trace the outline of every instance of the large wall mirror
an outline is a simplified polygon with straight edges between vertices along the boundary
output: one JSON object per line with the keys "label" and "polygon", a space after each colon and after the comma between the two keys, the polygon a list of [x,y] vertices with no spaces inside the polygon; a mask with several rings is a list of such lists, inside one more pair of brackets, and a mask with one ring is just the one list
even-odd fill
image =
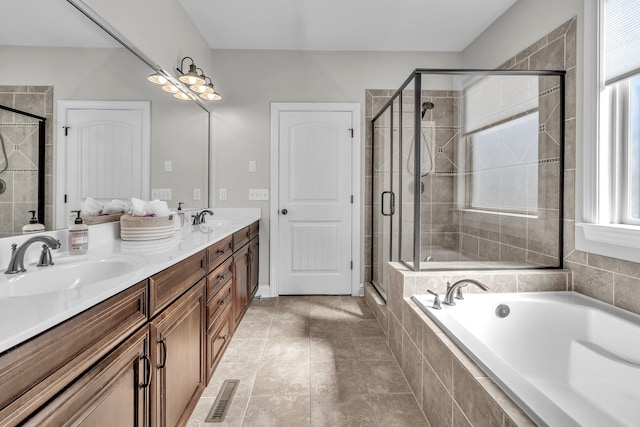
{"label": "large wall mirror", "polygon": [[[0,105],[46,118],[44,160],[45,181],[42,191],[38,191],[37,169],[41,155],[38,149],[38,129],[33,119],[12,111],[0,110],[0,132],[5,150],[0,153],[0,236],[19,233],[28,222],[30,210],[37,210],[39,200],[44,206],[44,218],[40,219],[48,229],[64,226],[67,221],[55,212],[65,212],[64,198],[57,175],[56,148],[59,143],[59,127],[63,125],[57,111],[59,101],[148,101],[150,106],[150,189],[171,189],[170,207],[175,208],[180,201],[188,208],[208,207],[209,157],[209,137],[210,115],[200,104],[175,98],[146,80],[153,70],[65,0],[7,0],[0,22]],[[199,192],[199,200],[194,195]]]}

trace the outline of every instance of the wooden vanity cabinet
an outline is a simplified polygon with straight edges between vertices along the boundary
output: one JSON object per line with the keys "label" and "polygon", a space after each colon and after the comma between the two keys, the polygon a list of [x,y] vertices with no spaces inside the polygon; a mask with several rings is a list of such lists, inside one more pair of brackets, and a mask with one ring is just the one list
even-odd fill
{"label": "wooden vanity cabinet", "polygon": [[256,293],[258,289],[259,257],[259,240],[257,236],[250,241],[249,245],[248,286],[248,297],[250,302],[253,297]]}
{"label": "wooden vanity cabinet", "polygon": [[205,323],[204,319],[205,305],[205,280],[203,279],[154,318],[150,321],[151,359],[152,370],[150,395],[151,419],[151,426],[171,427],[186,424],[205,386]]}
{"label": "wooden vanity cabinet", "polygon": [[140,329],[66,389],[25,422],[24,426],[46,426],[57,427],[61,426],[124,427],[149,426],[148,398],[151,369],[150,360],[148,356],[149,340],[148,326]]}
{"label": "wooden vanity cabinet", "polygon": [[233,234],[234,246],[233,267],[234,283],[233,287],[234,299],[234,328],[237,326],[249,305],[253,296],[257,290],[258,286],[258,281],[259,241],[258,235],[259,231],[259,224],[257,221],[237,232]]}
{"label": "wooden vanity cabinet", "polygon": [[148,306],[147,279],[122,292],[0,355],[0,426],[13,426],[21,423],[72,383],[101,359],[147,322]]}

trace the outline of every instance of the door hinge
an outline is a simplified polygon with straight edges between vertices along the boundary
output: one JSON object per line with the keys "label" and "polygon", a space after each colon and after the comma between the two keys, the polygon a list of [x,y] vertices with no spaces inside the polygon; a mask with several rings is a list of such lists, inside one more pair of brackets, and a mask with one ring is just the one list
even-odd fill
{"label": "door hinge", "polygon": [[353,261],[350,261],[350,269],[353,270]]}
{"label": "door hinge", "polygon": [[354,202],[354,197],[355,196],[351,195],[351,204],[355,203]]}
{"label": "door hinge", "polygon": [[351,138],[355,137],[354,136],[354,130],[353,128],[349,128],[350,134],[351,134]]}
{"label": "door hinge", "polygon": [[64,135],[67,136],[68,136],[68,131],[70,127],[68,126],[63,126],[64,131]]}
{"label": "door hinge", "polygon": [[65,194],[64,197],[64,203],[67,203],[67,194]]}

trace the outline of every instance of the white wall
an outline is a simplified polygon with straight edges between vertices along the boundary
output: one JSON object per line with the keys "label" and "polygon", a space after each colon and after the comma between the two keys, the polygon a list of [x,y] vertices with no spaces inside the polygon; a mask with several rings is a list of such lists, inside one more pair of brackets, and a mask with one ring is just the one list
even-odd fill
{"label": "white wall", "polygon": [[203,69],[207,75],[210,71],[210,51],[206,42],[178,1],[174,0],[84,0],[84,3],[92,9],[137,48],[162,68],[175,76],[179,75],[175,70],[183,56],[189,56],[193,58],[197,66]]}
{"label": "white wall", "polygon": [[581,45],[583,0],[519,0],[480,35],[462,52],[462,65],[466,68],[496,68],[512,57],[573,17],[578,15],[578,52],[581,52]]}
{"label": "white wall", "polygon": [[[173,188],[173,197],[170,206],[176,206],[178,201],[184,201],[186,207],[204,207],[207,193],[208,114],[194,103],[178,100],[145,79],[151,70],[124,48],[108,49],[21,47],[0,46],[0,58],[12,58],[0,67],[0,81],[4,85],[50,85],[54,87],[54,125],[57,120],[57,100],[151,100],[151,188]],[[193,188],[201,188],[204,200],[200,202],[193,201]],[[173,160],[173,173],[164,172],[164,160]],[[55,145],[56,130],[53,135]]]}
{"label": "white wall", "polygon": [[[269,284],[269,256],[268,248],[270,211],[268,202],[248,201],[248,188],[269,188],[270,128],[270,102],[356,102],[361,104],[362,127],[364,126],[365,106],[365,89],[397,89],[415,68],[456,68],[461,66],[461,56],[456,53],[396,53],[374,52],[322,52],[213,50],[213,66],[216,88],[223,94],[223,100],[215,105],[213,111],[214,132],[212,137],[214,149],[213,172],[215,176],[214,198],[216,207],[260,207],[263,213],[260,275],[260,285]],[[217,201],[218,188],[227,188],[228,201]],[[248,173],[248,160],[257,160],[257,173]],[[363,139],[366,132],[360,131]]]}

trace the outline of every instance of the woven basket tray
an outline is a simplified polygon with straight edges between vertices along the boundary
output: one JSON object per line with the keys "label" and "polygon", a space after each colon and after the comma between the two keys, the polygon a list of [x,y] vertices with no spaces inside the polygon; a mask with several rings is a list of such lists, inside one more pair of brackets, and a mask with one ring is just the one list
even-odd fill
{"label": "woven basket tray", "polygon": [[175,227],[173,215],[162,217],[136,217],[126,214],[121,216],[120,221],[120,234],[122,240],[135,241],[153,240],[167,238],[173,236],[175,232]]}

